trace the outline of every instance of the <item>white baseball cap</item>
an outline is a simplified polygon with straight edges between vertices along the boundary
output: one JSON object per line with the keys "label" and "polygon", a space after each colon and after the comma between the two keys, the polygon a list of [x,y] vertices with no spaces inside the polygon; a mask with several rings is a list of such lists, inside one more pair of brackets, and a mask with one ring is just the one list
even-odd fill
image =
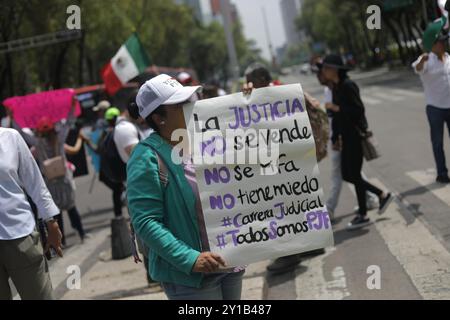
{"label": "white baseball cap", "polygon": [[161,105],[172,105],[187,101],[195,93],[202,87],[200,86],[183,86],[174,78],[166,74],[161,74],[145,82],[140,88],[136,98],[136,102],[138,106],[140,116],[145,119],[149,115]]}
{"label": "white baseball cap", "polygon": [[93,111],[96,112],[101,110],[105,110],[104,111],[110,108],[111,106],[111,104],[106,100],[101,100],[94,108],[93,106]]}

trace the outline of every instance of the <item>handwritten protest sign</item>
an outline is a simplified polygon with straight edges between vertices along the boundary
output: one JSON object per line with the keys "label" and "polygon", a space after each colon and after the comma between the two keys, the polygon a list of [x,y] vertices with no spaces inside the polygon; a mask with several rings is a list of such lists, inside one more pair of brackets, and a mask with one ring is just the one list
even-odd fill
{"label": "handwritten protest sign", "polygon": [[200,101],[185,107],[185,114],[204,218],[211,251],[221,254],[231,267],[312,250],[333,245],[332,229],[319,182],[319,174],[313,137],[300,84],[255,89],[249,97],[241,93]]}
{"label": "handwritten protest sign", "polygon": [[[12,97],[3,101],[3,105],[13,111],[16,122],[23,128],[35,128],[39,119],[45,116],[56,122],[66,118],[70,110],[73,96],[75,94],[73,89],[60,89],[22,96]],[[78,116],[81,114],[81,110],[78,101],[76,103],[75,115]]]}

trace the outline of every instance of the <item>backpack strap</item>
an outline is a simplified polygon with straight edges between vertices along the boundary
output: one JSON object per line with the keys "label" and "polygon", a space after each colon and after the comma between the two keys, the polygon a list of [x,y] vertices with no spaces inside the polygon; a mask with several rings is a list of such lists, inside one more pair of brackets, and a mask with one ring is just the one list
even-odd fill
{"label": "backpack strap", "polygon": [[157,157],[159,170],[159,177],[161,185],[165,188],[166,188],[169,181],[168,180],[168,169],[166,165],[156,150],[155,151]]}
{"label": "backpack strap", "polygon": [[[148,144],[144,144],[150,147],[155,153],[157,158],[159,171],[158,169],[160,183],[163,188],[164,191],[167,186],[169,181],[168,169],[165,163],[162,159],[159,154],[153,147]],[[138,253],[138,249],[136,243],[136,234],[133,226],[130,220],[130,232],[132,247],[132,253],[134,260],[135,263],[143,262],[140,258]]]}
{"label": "backpack strap", "polygon": [[155,147],[149,144],[150,143],[143,142],[142,144],[149,147],[155,154],[157,158],[158,164],[158,170],[160,183],[164,190],[166,188],[169,182],[169,170],[163,159],[161,157]]}

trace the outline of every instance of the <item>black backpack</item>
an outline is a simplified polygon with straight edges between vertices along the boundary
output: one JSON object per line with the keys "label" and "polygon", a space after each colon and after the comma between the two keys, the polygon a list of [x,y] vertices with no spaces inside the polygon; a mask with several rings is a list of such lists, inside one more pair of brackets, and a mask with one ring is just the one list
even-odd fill
{"label": "black backpack", "polygon": [[100,157],[100,171],[109,179],[113,182],[124,182],[127,176],[126,173],[126,163],[122,161],[116,145],[114,141],[114,134],[115,130],[113,129],[110,131],[105,133],[99,144],[98,149]]}

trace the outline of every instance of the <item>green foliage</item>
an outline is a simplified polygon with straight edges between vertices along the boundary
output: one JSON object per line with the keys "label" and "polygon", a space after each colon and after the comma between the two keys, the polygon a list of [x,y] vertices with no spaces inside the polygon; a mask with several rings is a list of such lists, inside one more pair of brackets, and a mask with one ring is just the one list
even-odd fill
{"label": "green foliage", "polygon": [[[387,11],[383,11],[385,1],[381,0],[304,0],[302,11],[296,21],[298,29],[304,31],[309,39],[308,43],[312,49],[314,43],[323,42],[329,51],[345,53],[351,52],[361,64],[368,66],[379,64],[381,60],[387,57],[394,58],[398,52],[404,64],[419,53],[420,49],[417,43],[416,39],[420,38],[424,26],[421,0],[412,0],[408,6]],[[369,5],[378,5],[382,10],[381,30],[369,30],[365,24],[369,16],[366,12]],[[389,49],[394,42],[401,48],[395,54]],[[429,19],[433,19],[433,5],[427,6]],[[414,43],[412,47],[405,44],[409,42]]]}
{"label": "green foliage", "polygon": [[215,22],[205,27],[201,26],[192,33],[189,45],[190,56],[192,63],[200,78],[203,79],[211,78],[215,73],[222,71],[222,68],[227,64],[227,50],[224,31],[221,25]]}
{"label": "green foliage", "polygon": [[283,67],[288,66],[297,65],[301,63],[309,62],[310,54],[311,56],[311,51],[309,47],[306,43],[299,43],[301,44],[297,44],[289,46],[286,51],[284,55],[282,66]]}
{"label": "green foliage", "polygon": [[[13,95],[20,95],[35,91],[61,87],[74,87],[101,82],[100,70],[112,57],[133,31],[137,32],[153,63],[160,66],[179,67],[193,67],[198,73],[201,81],[221,74],[226,77],[228,59],[224,32],[221,24],[213,23],[208,26],[203,26],[197,22],[190,7],[176,4],[173,0],[38,0],[0,0],[0,43],[58,31],[66,30],[66,21],[68,17],[66,10],[69,5],[75,4],[81,7],[81,24],[84,35],[84,39],[0,55],[0,99]],[[234,30],[239,61],[244,66],[248,61],[258,59],[259,52],[253,49],[252,44],[243,37],[242,27],[238,23]],[[80,61],[80,51],[83,59]]]}

